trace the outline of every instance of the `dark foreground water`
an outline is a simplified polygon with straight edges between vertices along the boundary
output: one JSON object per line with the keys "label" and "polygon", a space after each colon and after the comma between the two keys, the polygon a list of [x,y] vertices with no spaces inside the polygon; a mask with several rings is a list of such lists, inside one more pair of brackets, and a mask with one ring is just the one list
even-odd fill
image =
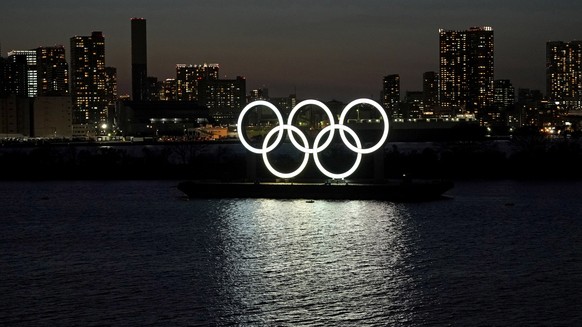
{"label": "dark foreground water", "polygon": [[89,182],[0,182],[0,326],[99,326],[219,326],[223,325],[262,326],[442,326],[526,326],[582,326],[582,182],[460,182],[448,193],[449,199],[423,203],[399,204],[371,201],[325,201],[246,199],[186,200],[171,181]]}

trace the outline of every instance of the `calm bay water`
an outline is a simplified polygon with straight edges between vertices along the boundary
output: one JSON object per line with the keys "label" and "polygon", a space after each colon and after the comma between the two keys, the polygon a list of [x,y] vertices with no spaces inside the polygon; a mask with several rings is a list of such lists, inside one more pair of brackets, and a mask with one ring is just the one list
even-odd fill
{"label": "calm bay water", "polygon": [[0,326],[42,325],[187,326],[243,325],[260,326],[369,326],[403,325],[506,326],[525,325],[582,326],[582,182],[526,182],[504,181],[458,182],[446,199],[422,203],[397,203],[373,201],[323,201],[250,199],[186,200],[171,181],[0,182]]}

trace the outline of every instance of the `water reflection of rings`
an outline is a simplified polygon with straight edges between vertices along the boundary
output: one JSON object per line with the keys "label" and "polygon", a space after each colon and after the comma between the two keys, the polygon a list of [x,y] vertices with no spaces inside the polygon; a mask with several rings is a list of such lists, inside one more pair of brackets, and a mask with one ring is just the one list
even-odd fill
{"label": "water reflection of rings", "polygon": [[[274,175],[280,178],[293,178],[304,170],[309,160],[309,155],[313,154],[315,163],[319,170],[329,178],[340,179],[345,178],[355,172],[361,161],[362,155],[371,153],[379,149],[386,141],[389,129],[389,123],[387,115],[382,107],[373,100],[362,98],[350,102],[341,113],[337,125],[331,111],[325,104],[317,100],[305,100],[296,105],[291,111],[286,125],[278,108],[269,102],[261,100],[252,102],[243,108],[238,118],[237,131],[240,140],[246,149],[254,153],[262,155],[266,168]],[[381,114],[384,127],[380,140],[373,146],[368,148],[363,148],[360,140],[355,131],[344,124],[349,110],[360,104],[367,104],[372,106]],[[247,142],[243,133],[243,120],[247,112],[253,108],[261,105],[267,107],[273,111],[279,124],[269,131],[265,137],[261,148],[255,148]],[[346,172],[338,174],[330,172],[319,161],[318,153],[326,149],[332,143],[335,129],[338,129],[342,140],[346,147],[357,154],[354,165]],[[298,150],[304,153],[304,158],[298,169],[289,173],[282,173],[273,168],[268,159],[268,153],[277,147],[283,139],[285,130],[287,130],[290,141]],[[292,125],[294,116],[303,106],[313,105],[322,109],[328,117],[329,125],[322,129],[316,136],[312,147],[310,147],[306,136],[300,129]],[[346,136],[346,131],[354,140],[355,146]],[[276,140],[269,146],[269,142],[276,132]],[[320,145],[321,140],[325,134],[329,134],[326,140]],[[302,144],[297,141],[294,134],[298,135]]]}

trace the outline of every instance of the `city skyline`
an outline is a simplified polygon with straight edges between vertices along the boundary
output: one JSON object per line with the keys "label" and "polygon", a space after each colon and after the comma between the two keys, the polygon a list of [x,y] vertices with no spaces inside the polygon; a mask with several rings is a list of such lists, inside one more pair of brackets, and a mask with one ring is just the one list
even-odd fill
{"label": "city skyline", "polygon": [[[582,11],[582,2],[562,1],[557,4],[546,4],[541,1],[491,1],[486,4],[467,4],[456,0],[439,5],[431,1],[390,4],[379,1],[363,1],[356,4],[348,1],[323,1],[315,3],[303,1],[269,3],[265,1],[196,3],[176,0],[169,5],[128,1],[119,4],[109,1],[79,6],[76,2],[63,0],[46,3],[38,1],[9,1],[0,4],[3,18],[0,22],[0,40],[2,56],[12,50],[27,50],[42,46],[65,45],[67,61],[71,60],[68,40],[75,35],[87,35],[100,30],[105,36],[106,65],[117,68],[120,94],[131,94],[131,18],[139,17],[147,19],[148,75],[163,79],[176,77],[176,64],[220,63],[220,77],[232,79],[239,75],[247,78],[247,90],[265,87],[271,96],[285,96],[296,92],[299,97],[346,101],[359,97],[378,98],[384,75],[400,74],[402,91],[422,90],[422,72],[438,70],[438,29],[464,30],[472,26],[491,26],[495,32],[495,79],[509,79],[516,88],[538,89],[545,93],[545,44],[550,41],[569,41],[579,39],[582,34],[582,22],[575,16]],[[44,27],[37,24],[46,20],[58,22]]]}

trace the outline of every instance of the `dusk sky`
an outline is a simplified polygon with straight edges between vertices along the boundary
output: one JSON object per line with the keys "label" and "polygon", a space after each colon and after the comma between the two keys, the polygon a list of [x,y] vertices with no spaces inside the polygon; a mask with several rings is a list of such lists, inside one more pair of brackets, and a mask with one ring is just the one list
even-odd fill
{"label": "dusk sky", "polygon": [[545,91],[545,45],[547,41],[569,41],[582,39],[582,0],[475,1],[395,0],[323,1],[306,0],[286,1],[234,1],[228,0],[206,1],[178,0],[168,1],[120,0],[84,1],[62,0],[1,0],[0,5],[0,42],[3,57],[11,50],[26,50],[41,46],[64,45],[70,60],[69,39],[76,35],[90,35],[92,31],[101,31],[105,34],[106,64],[118,69],[119,94],[129,94],[131,90],[130,20],[133,16],[147,19],[148,75],[162,79],[175,77],[175,64],[220,63],[221,78],[234,78],[239,75],[247,78],[247,91],[261,87],[268,87],[270,96],[286,96],[295,92],[300,99],[315,98],[326,101],[333,99],[348,101],[358,97],[379,97],[383,75],[401,74],[401,92],[422,90],[422,72],[438,70],[438,29],[465,30],[472,26],[492,26],[495,37],[495,79],[511,79],[515,88],[530,88]]}

